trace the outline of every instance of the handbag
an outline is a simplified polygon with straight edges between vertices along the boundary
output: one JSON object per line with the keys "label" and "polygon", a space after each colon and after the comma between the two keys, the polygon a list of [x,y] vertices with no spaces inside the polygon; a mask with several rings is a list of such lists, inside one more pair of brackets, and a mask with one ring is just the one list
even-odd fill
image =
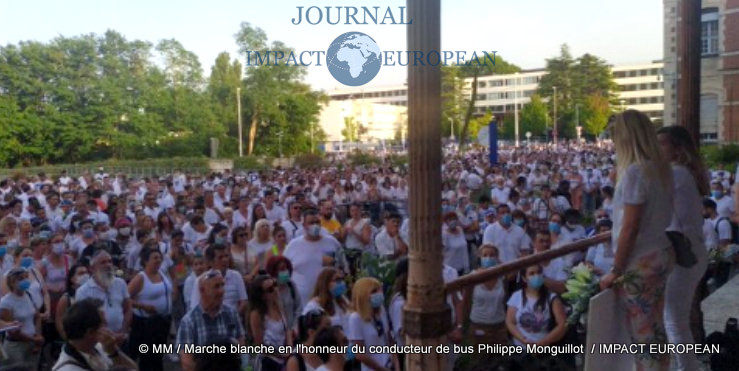
{"label": "handbag", "polygon": [[697,258],[693,252],[691,241],[682,233],[678,231],[666,231],[665,233],[670,240],[675,252],[676,264],[687,269],[693,266],[697,263]]}

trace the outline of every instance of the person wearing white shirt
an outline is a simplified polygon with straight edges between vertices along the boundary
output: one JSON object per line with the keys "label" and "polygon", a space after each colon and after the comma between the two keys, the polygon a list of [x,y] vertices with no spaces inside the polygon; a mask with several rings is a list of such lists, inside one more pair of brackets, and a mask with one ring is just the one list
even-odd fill
{"label": "person wearing white shirt", "polygon": [[399,214],[394,213],[389,215],[385,219],[385,224],[383,229],[379,232],[375,238],[375,245],[378,255],[382,256],[390,260],[394,260],[407,254],[408,246],[401,236],[400,231],[401,218]]}
{"label": "person wearing white shirt", "polygon": [[[219,244],[213,244],[206,249],[204,254],[208,265],[213,269],[218,270],[223,275],[224,281],[223,305],[228,306],[242,315],[246,314],[247,294],[243,277],[238,271],[228,268],[230,263],[230,254],[228,249],[225,245]],[[199,290],[192,290],[190,304],[193,308],[200,304],[200,294]]]}
{"label": "person wearing white shirt", "polygon": [[307,303],[311,298],[316,280],[323,266],[334,264],[336,254],[340,247],[338,241],[331,236],[322,232],[318,215],[316,210],[310,209],[304,212],[303,219],[304,221],[303,226],[305,234],[295,238],[287,245],[283,255],[290,260],[293,266],[292,279],[301,298],[301,303]]}
{"label": "person wearing white shirt", "polygon": [[493,205],[497,206],[503,204],[507,204],[509,200],[510,188],[505,187],[505,183],[503,177],[498,177],[496,181],[496,187],[491,190],[491,197]]}
{"label": "person wearing white shirt", "polygon": [[498,218],[498,222],[490,225],[486,228],[483,237],[483,244],[491,244],[499,249],[500,259],[502,263],[507,263],[520,257],[522,251],[529,248],[526,244],[525,231],[520,227],[512,223],[512,216],[508,205],[500,205],[497,210]]}
{"label": "person wearing white shirt", "polygon": [[286,235],[288,242],[302,234],[303,224],[301,214],[302,210],[302,206],[296,200],[288,204],[289,217],[281,222],[281,226],[285,229]]}
{"label": "person wearing white shirt", "polygon": [[173,196],[171,192],[173,189],[172,183],[167,183],[167,186],[161,191],[157,200],[158,205],[161,210],[164,211],[175,207],[175,201]]}
{"label": "person wearing white shirt", "polygon": [[265,209],[265,213],[268,219],[272,222],[277,222],[286,219],[286,211],[281,207],[275,203],[275,196],[272,191],[266,191],[263,198],[263,204]]}
{"label": "person wearing white shirt", "polygon": [[719,182],[712,182],[711,187],[711,198],[716,202],[718,215],[722,218],[731,218],[735,212],[734,207],[734,201],[730,195],[725,195],[724,190],[724,186]]}
{"label": "person wearing white shirt", "polygon": [[[576,241],[586,238],[586,232],[583,226],[580,224],[581,216],[580,212],[574,209],[569,209],[563,215],[565,223],[561,229],[556,245],[557,248]],[[582,260],[584,256],[582,252],[575,252],[563,257],[567,263],[569,269]]]}
{"label": "person wearing white shirt", "polygon": [[442,244],[443,248],[444,264],[448,265],[456,269],[459,275],[465,274],[469,269],[469,259],[467,241],[463,232],[456,213],[450,212],[444,216],[444,225],[442,229]]}

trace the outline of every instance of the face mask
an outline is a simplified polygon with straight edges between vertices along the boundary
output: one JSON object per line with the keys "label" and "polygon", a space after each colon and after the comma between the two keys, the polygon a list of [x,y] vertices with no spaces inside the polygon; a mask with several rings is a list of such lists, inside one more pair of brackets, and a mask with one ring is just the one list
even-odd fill
{"label": "face mask", "polygon": [[341,282],[336,283],[332,290],[331,291],[332,295],[336,298],[340,297],[346,293],[347,289],[346,283],[343,281],[339,281]]}
{"label": "face mask", "polygon": [[382,292],[378,292],[378,293],[371,294],[370,299],[370,301],[372,308],[380,308],[384,303],[384,296]]}
{"label": "face mask", "polygon": [[122,236],[126,237],[130,235],[131,229],[130,227],[123,227],[119,229],[119,234]]}
{"label": "face mask", "polygon": [[454,230],[458,226],[458,222],[456,221],[451,221],[447,223],[447,224],[450,230]]}
{"label": "face mask", "polygon": [[549,222],[549,226],[548,228],[551,233],[558,234],[560,233],[560,228],[561,228],[559,224],[554,222]]}
{"label": "face mask", "polygon": [[64,244],[62,243],[56,243],[52,244],[52,253],[56,254],[54,255],[59,255],[63,254],[64,250]]}
{"label": "face mask", "polygon": [[278,282],[282,284],[285,284],[289,282],[291,277],[289,271],[285,270],[283,271],[279,271],[278,274]]}
{"label": "face mask", "polygon": [[531,288],[535,289],[539,289],[544,283],[544,279],[542,275],[538,274],[533,276],[528,279],[528,284]]}
{"label": "face mask", "polygon": [[482,257],[481,260],[481,266],[484,268],[489,268],[493,267],[498,264],[497,263],[496,259],[492,257]]}
{"label": "face mask", "polygon": [[524,226],[524,221],[525,223],[524,219],[515,219],[514,222],[517,226],[522,227]]}
{"label": "face mask", "polygon": [[309,226],[308,232],[309,236],[314,237],[320,237],[321,227],[319,224],[313,224]]}
{"label": "face mask", "polygon": [[502,225],[506,226],[510,226],[512,222],[512,217],[510,214],[506,214],[502,216],[501,221]]}
{"label": "face mask", "polygon": [[7,247],[5,246],[0,246],[0,258],[2,258],[6,255],[7,251]]}
{"label": "face mask", "polygon": [[711,193],[713,198],[717,199],[721,198],[723,194],[722,193],[721,191],[712,191]]}
{"label": "face mask", "polygon": [[27,269],[31,267],[33,263],[33,258],[31,257],[23,257],[20,262],[20,266],[25,269]]}
{"label": "face mask", "polygon": [[566,223],[567,228],[570,230],[574,230],[577,226],[579,224],[573,223],[567,222],[569,223]]}
{"label": "face mask", "polygon": [[186,211],[187,211],[185,207],[180,207],[177,209],[179,213],[184,215],[185,213],[186,215]]}
{"label": "face mask", "polygon": [[93,238],[95,235],[95,231],[94,233],[93,229],[88,228],[84,228],[82,232],[83,237],[87,239]]}
{"label": "face mask", "polygon": [[345,357],[346,361],[353,361],[355,358],[355,356],[351,346],[347,346],[346,349],[347,349],[346,352]]}
{"label": "face mask", "polygon": [[226,241],[225,238],[218,236],[220,237],[215,237],[214,240],[215,244],[221,245],[225,244]]}
{"label": "face mask", "polygon": [[31,284],[30,280],[26,279],[24,279],[19,282],[17,287],[21,292],[25,292],[30,288]]}
{"label": "face mask", "polygon": [[90,277],[90,275],[88,274],[83,274],[85,275],[77,276],[75,279],[75,283],[78,287],[83,285]]}

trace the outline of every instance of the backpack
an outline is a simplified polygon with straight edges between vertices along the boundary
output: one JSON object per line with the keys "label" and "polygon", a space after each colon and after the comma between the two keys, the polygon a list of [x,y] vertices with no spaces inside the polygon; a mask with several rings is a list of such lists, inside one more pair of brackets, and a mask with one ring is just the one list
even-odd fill
{"label": "backpack", "polygon": [[739,226],[735,223],[731,222],[731,220],[727,217],[722,217],[717,220],[715,227],[715,231],[718,237],[719,233],[719,225],[722,221],[726,221],[730,224],[731,234],[730,244],[739,244]]}

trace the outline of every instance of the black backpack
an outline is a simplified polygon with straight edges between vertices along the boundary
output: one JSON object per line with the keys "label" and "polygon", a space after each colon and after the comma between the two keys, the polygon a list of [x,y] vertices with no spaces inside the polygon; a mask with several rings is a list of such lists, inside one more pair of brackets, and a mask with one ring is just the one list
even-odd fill
{"label": "black backpack", "polygon": [[737,329],[737,318],[729,318],[727,321],[725,332],[712,332],[706,339],[706,345],[719,345],[719,352],[711,355],[710,359],[711,371],[731,371],[739,369],[739,332]]}

